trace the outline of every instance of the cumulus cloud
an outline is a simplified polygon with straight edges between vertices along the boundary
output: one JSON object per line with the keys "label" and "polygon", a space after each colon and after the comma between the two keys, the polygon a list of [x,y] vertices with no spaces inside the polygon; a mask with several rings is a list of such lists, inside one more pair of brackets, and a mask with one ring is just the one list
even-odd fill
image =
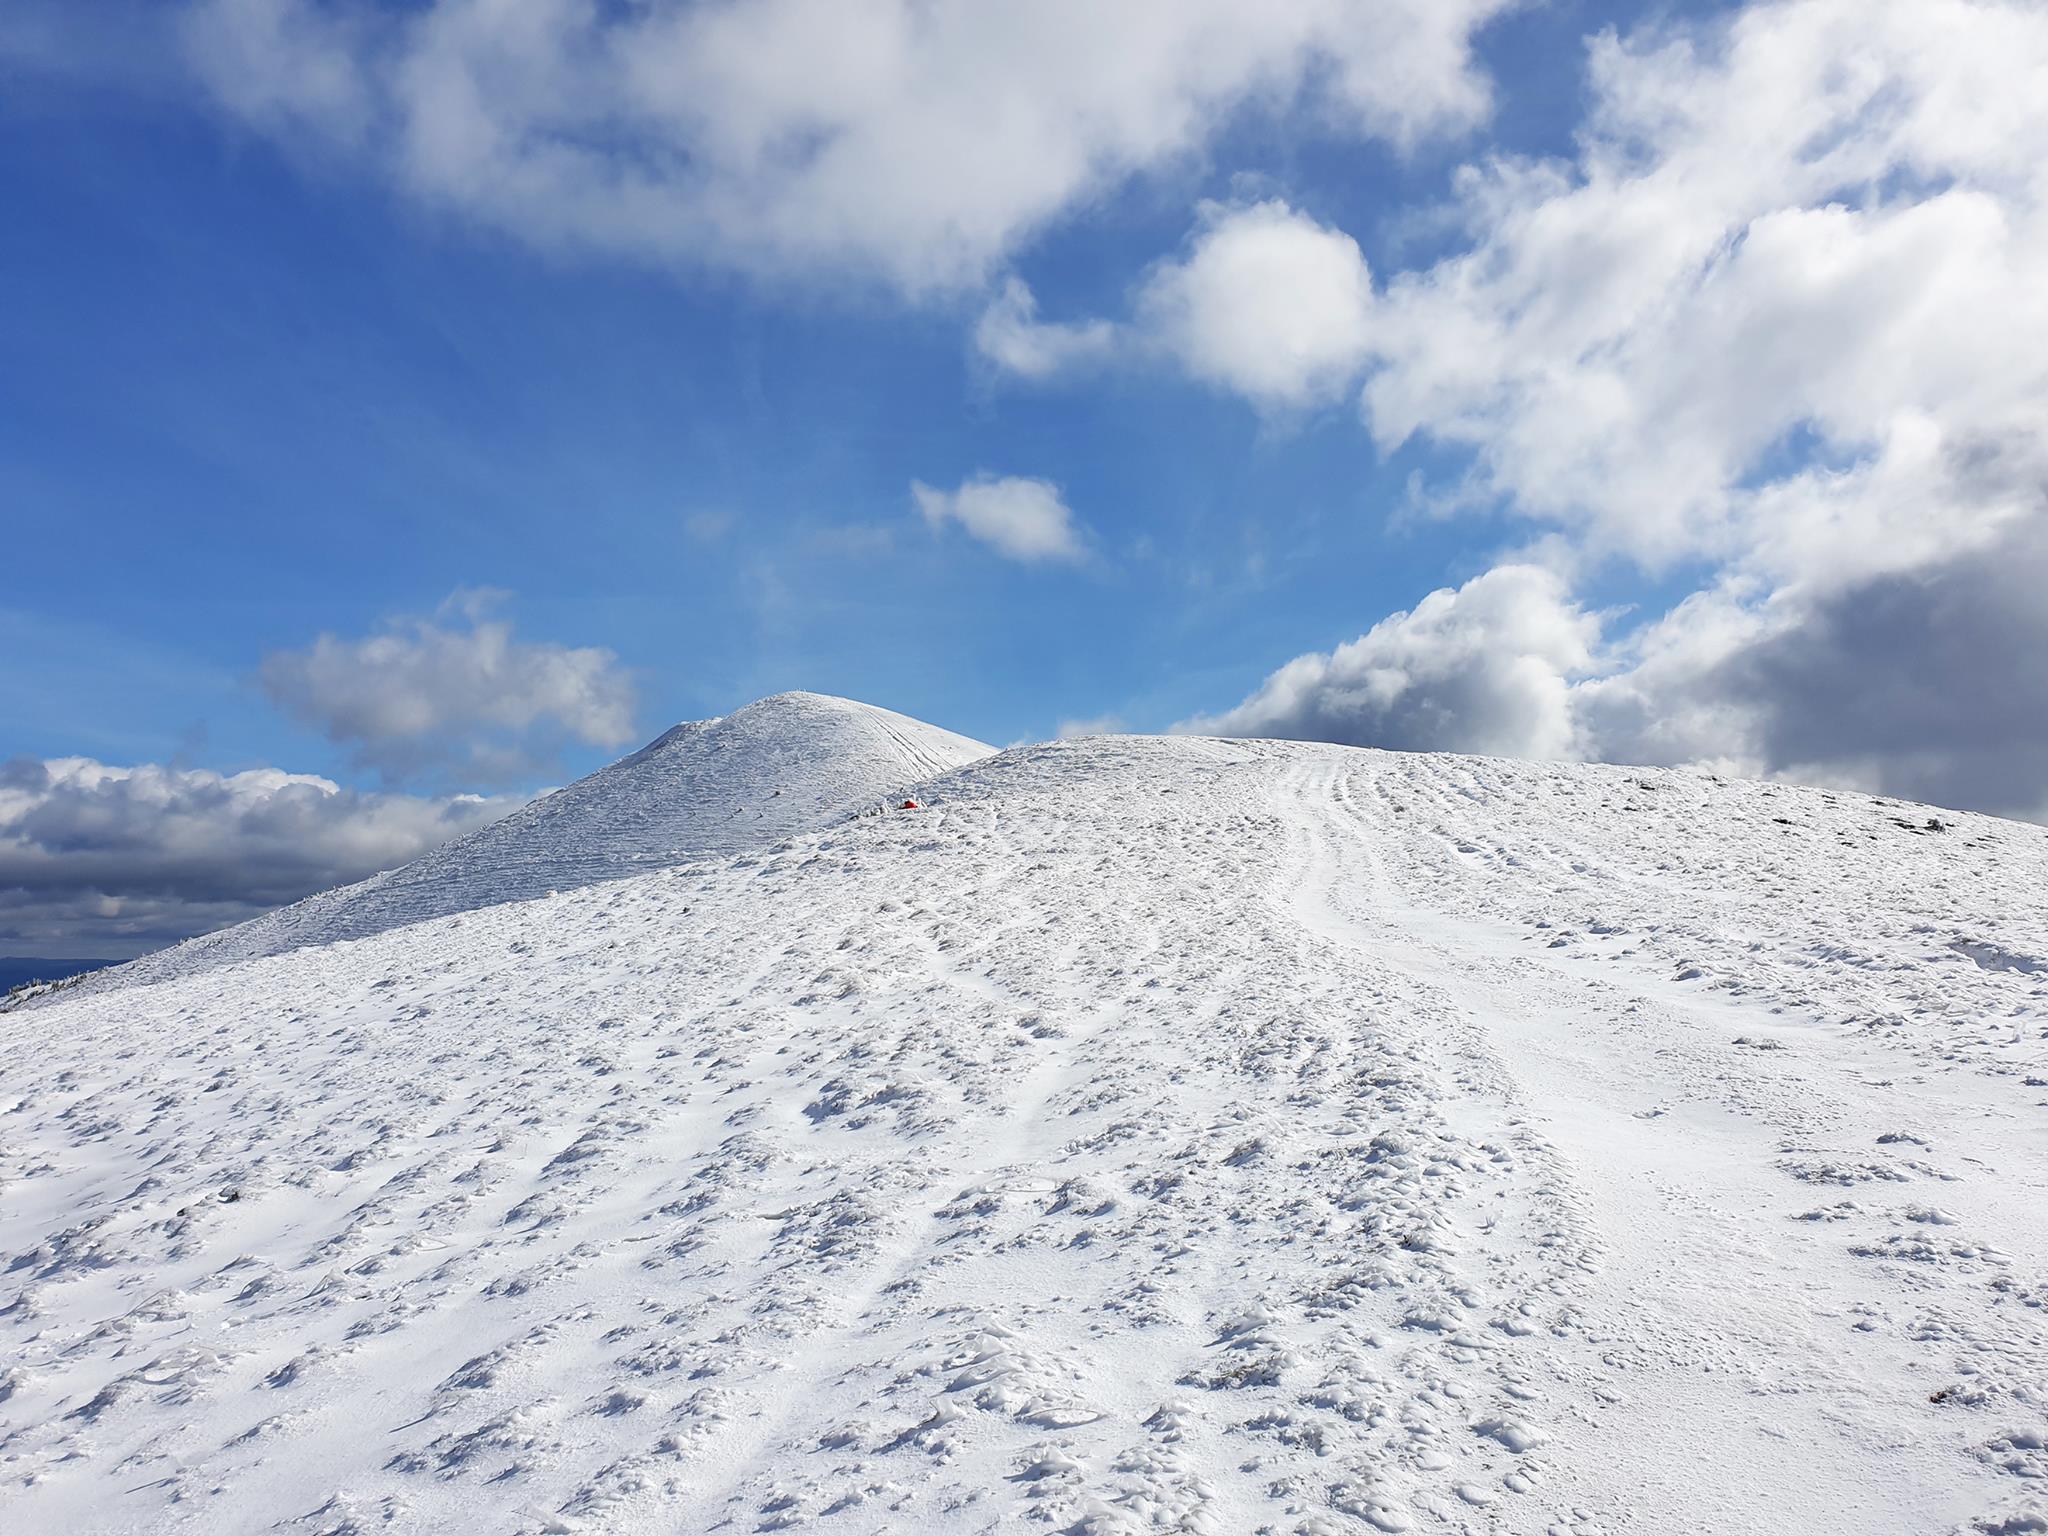
{"label": "cumulus cloud", "polygon": [[262,768],[230,775],[152,765],[118,768],[80,757],[48,760],[18,759],[0,765],[0,951],[44,955],[131,954],[246,918],[283,902],[396,865],[516,809],[521,800],[464,795],[433,799],[346,790],[323,778]]}
{"label": "cumulus cloud", "polygon": [[1454,589],[1439,590],[1331,652],[1305,654],[1277,670],[1241,705],[1221,715],[1191,720],[1179,728],[1206,734],[1324,740],[1408,750],[1442,750],[1545,758],[1570,757],[1578,747],[1570,702],[1572,682],[1592,669],[1600,622],[1570,599],[1557,575],[1541,566],[1504,564]]}
{"label": "cumulus cloud", "polygon": [[1357,745],[1690,766],[1741,775],[1840,785],[1947,806],[2048,821],[2048,671],[2037,663],[2048,650],[2048,544],[2035,525],[2017,525],[2007,538],[1905,571],[1889,571],[1839,586],[1749,592],[1736,580],[1700,592],[1633,633],[1610,637],[1551,571],[1509,564],[1427,598],[1348,644],[1287,662],[1237,708],[1180,727],[1212,734],[1327,740]]}
{"label": "cumulus cloud", "polygon": [[[1995,532],[2014,508],[1975,477],[1971,500],[1935,531],[1912,509],[1945,473],[2034,438],[2048,396],[2048,164],[2048,10],[2016,0],[1775,0],[1715,22],[1595,36],[1588,46],[1589,111],[1571,160],[1491,159],[1462,168],[1447,212],[1470,237],[1451,257],[1374,285],[1355,241],[1279,200],[1204,207],[1185,255],[1160,261],[1142,281],[1124,340],[1149,343],[1192,375],[1270,407],[1323,399],[1364,374],[1364,419],[1385,451],[1422,436],[1475,455],[1474,488],[1522,513],[1583,531],[1594,547],[1646,563],[1747,558],[1783,578],[1836,568],[1856,579]],[[1068,360],[1067,338],[1103,334],[1087,324],[1042,325],[1014,291],[990,311],[994,359],[1041,377]]]}
{"label": "cumulus cloud", "polygon": [[1350,235],[1325,227],[1279,200],[1240,206],[1210,206],[1184,260],[1163,262],[1148,276],[1138,299],[1142,330],[1193,377],[1243,396],[1264,409],[1292,409],[1330,400],[1352,383],[1369,354],[1373,300],[1371,277],[1361,251]]}
{"label": "cumulus cloud", "polygon": [[1108,321],[1052,322],[1038,320],[1036,299],[1027,284],[1011,276],[982,315],[974,332],[977,352],[1008,373],[1039,381],[1076,367],[1104,360],[1112,354],[1118,342],[1117,328]]}
{"label": "cumulus cloud", "polygon": [[[1578,569],[1615,558],[1652,571],[1691,561],[1707,572],[1697,591],[1659,618],[1593,647],[1593,665],[1518,672],[1492,710],[1534,722],[1522,752],[1565,741],[1573,753],[1819,779],[2013,814],[2048,815],[2048,753],[2042,749],[2043,581],[2048,569],[2048,315],[2048,115],[2048,10],[1996,0],[1787,0],[1748,7],[1722,23],[1595,39],[1589,60],[1593,107],[1572,162],[1495,161],[1463,172],[1457,198],[1472,231],[1468,247],[1427,269],[1395,275],[1372,300],[1364,420],[1385,450],[1418,436],[1470,451],[1472,470],[1448,506],[1490,501],[1567,533]],[[1219,726],[1405,745],[1415,737],[1371,689],[1342,686],[1352,669],[1384,647],[1384,624],[1350,647],[1294,661]],[[1452,720],[1473,718],[1455,636],[1444,636],[1445,675],[1418,674]]]}
{"label": "cumulus cloud", "polygon": [[1042,479],[977,475],[950,492],[914,481],[912,497],[928,524],[936,531],[951,521],[1011,559],[1026,562],[1079,561],[1085,553],[1077,528],[1057,486]]}
{"label": "cumulus cloud", "polygon": [[1129,320],[1039,321],[1030,289],[1013,277],[981,318],[975,337],[979,353],[1009,373],[1039,381],[1114,357],[1158,359],[1208,385],[1242,397],[1263,411],[1284,413],[1330,403],[1354,384],[1372,354],[1373,288],[1370,270],[1355,240],[1274,198],[1249,204],[1204,204],[1184,255],[1156,262],[1139,286]]}
{"label": "cumulus cloud", "polygon": [[435,617],[395,620],[379,633],[354,641],[323,633],[305,650],[270,652],[262,662],[259,681],[277,706],[355,752],[358,761],[398,777],[437,764],[459,763],[472,778],[507,779],[530,773],[552,744],[569,737],[596,746],[619,747],[633,739],[634,688],[610,650],[517,640],[509,622],[489,616],[501,593],[459,592]]}
{"label": "cumulus cloud", "polygon": [[1797,0],[1748,8],[1720,27],[1596,40],[1590,57],[1594,108],[1573,164],[1498,163],[1466,172],[1460,200],[1478,238],[1456,257],[1388,284],[1373,329],[1377,366],[1363,394],[1372,433],[1387,448],[1418,434],[1473,450],[1483,482],[1516,510],[1582,530],[1595,545],[1653,565],[1688,557],[1744,562],[1775,580],[1858,580],[1993,537],[2024,499],[2024,485],[1993,488],[1971,466],[2035,434],[2048,406],[2048,293],[2035,277],[2048,263],[2048,11],[1998,0]]}
{"label": "cumulus cloud", "polygon": [[220,104],[259,130],[369,162],[408,194],[545,244],[756,269],[867,271],[912,293],[981,282],[1022,239],[1083,200],[1198,149],[1237,111],[1307,109],[1335,130],[1401,143],[1474,124],[1488,109],[1488,87],[1472,61],[1471,35],[1509,0],[1384,0],[1357,6],[1322,0],[1144,0],[1107,6],[1076,0],[1012,6],[893,0],[647,0],[633,5],[445,0],[394,8],[366,0],[195,0],[185,11],[188,52]]}

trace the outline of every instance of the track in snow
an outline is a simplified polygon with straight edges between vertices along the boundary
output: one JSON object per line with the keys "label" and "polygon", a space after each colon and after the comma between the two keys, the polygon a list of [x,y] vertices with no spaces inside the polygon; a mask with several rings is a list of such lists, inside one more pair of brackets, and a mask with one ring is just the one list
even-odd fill
{"label": "track in snow", "polygon": [[2048,833],[1848,797],[1674,775],[1254,743],[1108,738],[1004,754],[933,783],[931,812],[872,818],[740,854],[0,1018],[1,1260],[0,1512],[10,1529],[818,1531],[1911,1531],[2024,1529],[2043,1464],[2044,1138]]}

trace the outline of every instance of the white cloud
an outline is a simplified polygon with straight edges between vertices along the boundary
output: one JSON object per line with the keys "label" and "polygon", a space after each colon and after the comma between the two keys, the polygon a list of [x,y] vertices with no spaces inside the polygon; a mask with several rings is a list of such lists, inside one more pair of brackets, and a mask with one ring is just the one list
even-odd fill
{"label": "white cloud", "polygon": [[785,271],[846,270],[877,274],[911,293],[980,282],[1028,235],[1089,197],[1198,150],[1233,112],[1309,110],[1334,130],[1404,144],[1479,121],[1489,93],[1470,56],[1470,35],[1508,0],[1271,0],[1255,7],[1236,0],[1053,0],[1018,6],[908,0],[652,0],[609,7],[568,0],[434,0],[395,9],[364,0],[195,0],[188,13],[189,53],[221,104],[260,129],[366,158],[411,195],[549,245]]}
{"label": "white cloud", "polygon": [[129,954],[256,914],[280,903],[396,865],[516,809],[521,799],[464,795],[432,799],[344,790],[327,779],[266,768],[231,774],[149,765],[121,768],[82,758],[0,763],[0,951],[35,954]]}
{"label": "white cloud", "polygon": [[1055,485],[1042,479],[977,475],[950,492],[913,482],[912,497],[929,526],[937,530],[950,520],[1010,558],[1026,562],[1080,560],[1085,552],[1071,514]]}
{"label": "white cloud", "polygon": [[[1385,450],[1418,435],[1471,451],[1474,466],[1446,507],[1492,501],[1563,531],[1577,568],[1614,556],[1652,570],[1687,560],[1706,569],[1697,592],[1577,673],[1562,649],[1511,675],[1481,667],[1500,687],[1475,708],[1457,632],[1417,636],[1434,658],[1401,672],[1413,714],[1452,721],[1521,720],[1520,747],[1823,779],[2009,813],[2048,814],[2048,751],[2040,677],[2048,542],[2048,174],[2048,9],[1997,0],[1790,0],[1747,7],[1722,24],[1594,40],[1591,113],[1571,163],[1492,162],[1461,174],[1458,204],[1473,233],[1467,250],[1386,283],[1371,308],[1364,415]],[[1351,646],[1291,663],[1222,726],[1412,745],[1416,730],[1374,692],[1387,623]],[[1393,623],[1404,637],[1441,593]],[[1585,616],[1557,593],[1560,620]]]}
{"label": "white cloud", "polygon": [[1130,321],[1040,322],[1031,290],[1014,277],[983,315],[975,333],[979,353],[1012,374],[1039,381],[1114,357],[1154,356],[1208,385],[1240,395],[1264,412],[1290,412],[1336,400],[1355,382],[1371,357],[1374,299],[1370,270],[1355,240],[1276,199],[1246,204],[1204,204],[1184,256],[1155,263],[1138,288]]}
{"label": "white cloud", "polygon": [[[1952,527],[1931,541],[1910,508],[1936,470],[2033,431],[2048,405],[2048,164],[2048,9],[2014,0],[1776,0],[1710,24],[1596,36],[1589,46],[1590,111],[1571,161],[1488,160],[1462,169],[1450,209],[1471,235],[1469,246],[1430,267],[1394,275],[1377,295],[1355,242],[1279,201],[1205,208],[1186,257],[1160,263],[1142,283],[1129,338],[1161,347],[1188,373],[1273,407],[1322,399],[1365,372],[1365,417],[1384,450],[1421,435],[1474,452],[1478,484],[1519,512],[1582,530],[1596,546],[1646,562],[1747,558],[1783,576],[1850,561],[1859,574],[1958,536]],[[1095,328],[1036,326],[1029,308],[1005,297],[994,357],[1041,377],[1064,362],[1062,338]],[[1967,537],[1991,537],[2013,506],[1997,499],[1968,518]]]}
{"label": "white cloud", "polygon": [[1600,622],[1569,599],[1558,575],[1543,567],[1505,564],[1456,588],[1432,592],[1410,611],[1396,613],[1333,652],[1304,654],[1276,671],[1242,704],[1219,716],[1188,720],[1179,729],[1209,734],[1324,740],[1408,750],[1443,750],[1547,758],[1575,756],[1577,743],[1571,708],[1571,682],[1592,670]]}
{"label": "white cloud", "polygon": [[1652,564],[1693,557],[1743,564],[1778,581],[1857,579],[1990,538],[2021,507],[2012,493],[1957,495],[1961,468],[2012,438],[2030,436],[2048,408],[2048,178],[2048,11],[1987,0],[1800,0],[1745,9],[1723,28],[1594,43],[1591,74],[1595,103],[1575,164],[1500,163],[1465,173],[1461,197],[1477,238],[1465,253],[1389,283],[1379,307],[1366,409],[1375,436],[1388,448],[1418,433],[1474,450],[1484,481],[1516,510],[1582,530],[1594,544]]}
{"label": "white cloud", "polygon": [[259,678],[270,699],[290,714],[357,752],[359,760],[399,774],[442,761],[460,761],[470,773],[511,779],[534,771],[533,743],[567,736],[596,746],[617,747],[633,739],[633,688],[611,651],[516,640],[509,622],[487,616],[499,593],[458,593],[435,619],[394,620],[380,633],[354,641],[323,633],[305,650],[272,652],[263,659]]}
{"label": "white cloud", "polygon": [[373,41],[369,18],[326,5],[287,0],[208,0],[188,13],[187,39],[191,57],[224,106],[256,126],[278,133],[310,132],[341,146],[364,144],[374,127],[376,109],[368,50]]}
{"label": "white cloud", "polygon": [[1747,7],[1723,24],[1595,38],[1590,53],[1591,112],[1571,162],[1488,161],[1460,173],[1456,207],[1473,235],[1469,247],[1427,269],[1395,275],[1376,296],[1350,239],[1276,202],[1209,212],[1187,259],[1156,268],[1139,304],[1185,370],[1269,404],[1316,396],[1363,369],[1366,419],[1386,450],[1419,435],[1473,451],[1478,473],[1452,502],[1469,506],[1474,488],[1646,565],[1702,558],[1783,582],[1857,581],[1990,541],[2031,507],[2026,473],[1993,479],[1985,464],[2026,460],[2048,399],[2048,123],[2048,10],[2002,0],[1789,0]]}
{"label": "white cloud", "polygon": [[1038,320],[1036,300],[1027,284],[1011,276],[981,316],[974,335],[977,350],[1007,372],[1032,380],[1044,380],[1061,372],[1108,358],[1118,343],[1117,327],[1107,321],[1045,322]]}
{"label": "white cloud", "polygon": [[1368,267],[1355,241],[1276,200],[1241,206],[1209,205],[1184,261],[1162,263],[1149,274],[1138,297],[1139,324],[1152,343],[1166,350],[1192,377],[1239,394],[1264,409],[1294,409],[1330,400],[1351,384],[1368,358],[1374,296]]}

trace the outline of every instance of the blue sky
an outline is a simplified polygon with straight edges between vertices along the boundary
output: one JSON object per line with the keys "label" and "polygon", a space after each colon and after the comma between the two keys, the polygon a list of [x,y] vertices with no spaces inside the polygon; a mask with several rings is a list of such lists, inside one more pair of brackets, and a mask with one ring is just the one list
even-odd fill
{"label": "blue sky", "polygon": [[[777,68],[815,46],[800,8],[772,0],[718,6],[739,40],[679,32],[668,59],[685,86],[716,65],[715,88],[664,118],[657,60],[645,109],[577,119],[575,71],[620,18],[534,0],[518,46],[459,27],[472,5],[213,0],[92,12],[27,3],[0,31],[0,271],[12,296],[0,358],[0,509],[12,576],[0,609],[0,758],[186,772],[320,776],[337,816],[477,792],[503,800],[594,767],[669,724],[797,686],[875,701],[1002,745],[1085,720],[1462,749],[1714,764],[2034,814],[2048,805],[2048,746],[2026,722],[1956,746],[1954,658],[1949,614],[2012,597],[1988,645],[2038,664],[2040,631],[2005,575],[2040,555],[2037,312],[2013,278],[2041,249],[2041,112],[2024,101],[2040,16],[2020,5],[1666,7],[1470,2],[1435,9],[1452,57],[1344,36],[1345,20],[1223,41],[1215,56],[1271,47],[1270,67],[1234,87],[1105,83],[1058,110],[1159,123],[1024,131],[981,173],[948,169],[945,135],[979,133],[972,97],[911,124],[912,159],[802,182],[720,147],[758,130],[897,145],[894,100],[830,110],[775,98]],[[13,947],[96,933],[77,903],[123,893],[53,875],[91,817],[25,831],[57,792],[39,778],[1,817],[24,862]],[[950,493],[980,475],[1049,482],[1074,534],[1063,555],[1030,560],[918,510],[913,483]],[[484,709],[367,650],[459,643],[484,616],[525,652],[534,697]],[[1026,104],[1065,89],[1087,37],[987,39],[966,22],[901,68],[980,70]],[[1039,321],[1098,326],[1097,339],[1034,376],[977,340],[1010,283],[1029,289]],[[513,149],[463,160],[427,133],[452,92],[425,65],[516,82],[484,96]],[[1879,595],[1927,598],[1889,657],[1851,655],[1841,619]],[[717,173],[673,172],[649,227],[610,182],[656,162],[676,134]],[[159,875],[135,944],[232,913],[218,873],[201,914]],[[1863,741],[1858,700],[1905,668],[1907,728]],[[2038,715],[2041,689],[2011,660],[1982,686],[1986,714]],[[1203,257],[1263,218],[1276,243],[1252,276]],[[596,649],[604,699],[564,702],[555,662]],[[409,686],[433,718],[366,718],[359,693]],[[1176,59],[1173,19],[1102,47]],[[1807,148],[1775,161],[1747,138],[1743,115]],[[1807,730],[1818,699],[1847,711],[1817,755]],[[1329,336],[1329,356],[1273,372],[1261,361]],[[580,155],[567,172],[540,157],[551,135]],[[1326,272],[1342,312],[1310,314]],[[1077,143],[1093,168],[1059,179]]]}
{"label": "blue sky", "polygon": [[[913,310],[871,285],[823,296],[718,273],[672,274],[620,259],[550,257],[291,154],[188,103],[75,88],[36,94],[7,120],[5,261],[12,290],[38,296],[9,323],[0,486],[38,581],[9,601],[9,622],[30,656],[5,679],[13,751],[345,768],[244,684],[263,652],[432,607],[461,585],[510,589],[521,630],[611,648],[641,673],[647,729],[795,685],[866,696],[1000,741],[1047,735],[1066,717],[1119,714],[1152,729],[1241,695],[1267,667],[1477,570],[1491,527],[1389,526],[1410,472],[1441,470],[1424,451],[1381,458],[1342,406],[1276,427],[1197,384],[1154,374],[1082,393],[1009,386],[978,368],[965,337],[970,301]],[[1125,197],[1036,241],[1017,264],[1036,289],[1078,309],[1112,307],[1144,264],[1182,239],[1193,203],[1257,176],[1355,234],[1371,261],[1402,240],[1402,213],[1441,195],[1469,139],[1418,147],[1319,141],[1254,122]],[[915,520],[910,481],[954,482],[977,470],[1051,478],[1101,539],[1103,561],[1080,571],[1021,571],[969,543],[932,539]],[[1502,87],[1495,142],[1537,152],[1567,145],[1577,117],[1585,7],[1561,5],[1507,18],[1478,37]],[[893,546],[863,551],[828,537],[845,527],[889,532]],[[730,520],[721,537],[692,536],[690,516]],[[176,677],[137,673],[139,652]]]}

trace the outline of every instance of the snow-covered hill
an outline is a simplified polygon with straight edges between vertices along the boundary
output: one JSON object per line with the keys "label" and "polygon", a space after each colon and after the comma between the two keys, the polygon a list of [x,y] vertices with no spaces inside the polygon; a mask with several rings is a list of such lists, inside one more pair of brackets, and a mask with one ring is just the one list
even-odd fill
{"label": "snow-covered hill", "polygon": [[163,980],[212,966],[385,931],[396,926],[665,867],[692,856],[754,849],[882,803],[901,788],[994,752],[992,747],[878,707],[814,693],[789,692],[757,701],[729,716],[679,724],[636,753],[405,865],[112,970],[93,986],[115,987]]}
{"label": "snow-covered hill", "polygon": [[932,808],[849,821],[659,871],[0,1016],[0,1525],[10,1532],[203,1531],[1945,1532],[2042,1530],[2048,1400],[2048,830],[1854,796],[1656,772],[1247,742],[1105,738],[1001,753],[927,785]]}

